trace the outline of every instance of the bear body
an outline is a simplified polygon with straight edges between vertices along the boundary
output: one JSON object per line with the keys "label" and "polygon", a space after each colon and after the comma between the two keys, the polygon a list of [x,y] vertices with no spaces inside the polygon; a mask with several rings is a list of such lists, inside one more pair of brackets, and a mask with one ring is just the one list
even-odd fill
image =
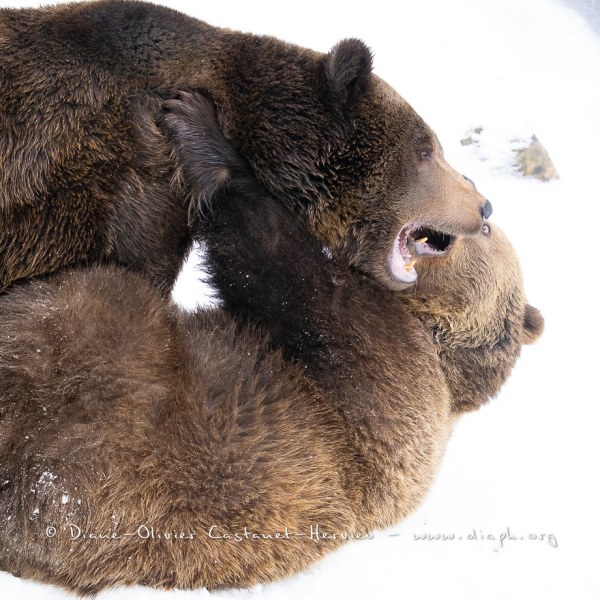
{"label": "bear body", "polygon": [[202,94],[216,106],[220,130],[247,160],[256,176],[271,193],[298,213],[324,245],[388,287],[399,288],[410,282],[394,249],[402,227],[413,222],[428,225],[448,236],[476,232],[490,208],[472,185],[445,163],[439,143],[430,128],[395,91],[371,73],[371,52],[359,40],[342,41],[326,56],[279,40],[216,28],[167,8],[136,1],[104,0],[95,2],[30,9],[0,11],[0,291],[18,280],[43,275],[77,264],[117,263],[144,274],[165,295],[171,288],[192,239],[198,209],[186,181],[186,171],[173,155],[178,143],[194,138],[194,131],[185,127],[185,112],[177,112],[184,122],[172,140],[164,127],[163,100],[193,104],[194,94]]}
{"label": "bear body", "polygon": [[526,304],[517,260],[509,243],[495,227],[458,239],[444,258],[421,258],[422,270],[414,295],[391,291],[326,252],[307,226],[260,187],[215,126],[203,105],[194,121],[209,143],[186,148],[180,160],[198,176],[197,193],[210,192],[202,228],[209,268],[224,308],[186,314],[164,299],[146,278],[121,267],[94,266],[15,286],[0,298],[0,567],[21,576],[59,585],[79,593],[94,593],[111,586],[139,584],[165,588],[245,587],[296,573],[348,539],[397,522],[414,509],[432,481],[456,416],[494,396],[511,370],[523,343],[533,341],[541,331],[541,316]]}

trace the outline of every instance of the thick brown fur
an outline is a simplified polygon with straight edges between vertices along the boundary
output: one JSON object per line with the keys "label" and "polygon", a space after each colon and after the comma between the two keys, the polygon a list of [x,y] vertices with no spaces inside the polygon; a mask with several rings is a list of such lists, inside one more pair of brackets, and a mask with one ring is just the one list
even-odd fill
{"label": "thick brown fur", "polygon": [[[20,279],[47,274],[69,265],[105,262],[122,264],[149,277],[162,293],[169,292],[194,234],[189,228],[190,192],[172,155],[172,148],[194,132],[185,116],[185,107],[201,92],[217,106],[220,127],[228,140],[244,155],[265,187],[304,218],[314,233],[338,255],[393,289],[399,285],[388,272],[386,258],[400,228],[409,221],[424,221],[449,233],[474,233],[479,227],[485,199],[446,163],[434,133],[402,98],[371,72],[371,54],[359,40],[344,40],[326,55],[268,38],[216,28],[167,8],[136,1],[104,0],[96,2],[0,12],[0,291]],[[179,102],[180,129],[171,122],[172,141],[163,131],[161,101]]]}
{"label": "thick brown fur", "polygon": [[396,523],[414,509],[432,481],[456,416],[495,395],[518,357],[522,343],[533,341],[541,332],[542,316],[526,304],[517,260],[509,243],[496,228],[461,238],[446,258],[424,263],[415,298],[385,288],[322,251],[322,246],[296,218],[261,188],[210,122],[202,129],[211,142],[195,148],[189,167],[212,195],[203,223],[209,267],[224,308],[187,314],[170,305],[144,277],[119,267],[98,267],[59,274],[45,281],[17,285],[0,299],[0,569],[85,594],[118,585],[141,584],[164,588],[244,587],[294,574],[351,537]]}

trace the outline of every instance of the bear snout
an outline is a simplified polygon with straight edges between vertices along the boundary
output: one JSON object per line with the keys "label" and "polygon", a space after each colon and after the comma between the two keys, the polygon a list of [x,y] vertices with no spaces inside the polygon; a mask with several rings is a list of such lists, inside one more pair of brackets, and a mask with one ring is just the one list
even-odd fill
{"label": "bear snout", "polygon": [[493,207],[490,201],[486,199],[484,205],[480,208],[480,212],[483,219],[489,219],[493,212]]}

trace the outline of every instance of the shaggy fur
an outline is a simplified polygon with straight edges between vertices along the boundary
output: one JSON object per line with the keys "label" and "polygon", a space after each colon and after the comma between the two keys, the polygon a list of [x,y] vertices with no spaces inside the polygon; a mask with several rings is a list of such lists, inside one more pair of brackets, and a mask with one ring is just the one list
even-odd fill
{"label": "shaggy fur", "polygon": [[[201,92],[216,105],[222,133],[246,158],[265,187],[307,221],[311,230],[338,255],[393,289],[400,286],[389,273],[386,260],[400,227],[410,221],[422,221],[454,234],[477,232],[485,201],[470,184],[446,164],[435,135],[407,103],[371,72],[371,53],[360,40],[345,40],[325,55],[269,38],[219,29],[169,9],[141,2],[106,1],[18,10],[0,9],[0,291],[17,280],[50,273],[68,265],[111,262],[145,274],[163,294],[169,292],[193,237],[188,225],[190,197],[171,150],[195,132],[185,121],[185,108]],[[162,125],[161,101],[179,97],[181,128],[171,127],[175,140],[166,138]]]}
{"label": "shaggy fur", "polygon": [[200,180],[212,190],[212,208],[203,221],[208,260],[224,309],[185,314],[163,299],[145,278],[122,268],[100,266],[14,287],[0,299],[0,569],[86,594],[117,585],[140,584],[164,588],[241,587],[269,581],[297,572],[351,537],[396,523],[414,509],[431,483],[456,416],[495,395],[513,365],[523,343],[533,341],[541,331],[542,317],[525,302],[517,259],[499,230],[462,238],[444,260],[429,260],[417,287],[418,301],[387,289],[325,253],[306,227],[257,185],[243,164],[208,121],[203,130],[211,140],[186,155]]}

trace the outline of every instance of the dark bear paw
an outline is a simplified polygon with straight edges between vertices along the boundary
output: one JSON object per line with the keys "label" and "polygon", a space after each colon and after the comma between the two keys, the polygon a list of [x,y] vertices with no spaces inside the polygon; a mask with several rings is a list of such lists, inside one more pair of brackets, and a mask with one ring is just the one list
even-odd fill
{"label": "dark bear paw", "polygon": [[215,108],[210,100],[201,94],[182,91],[174,98],[163,102],[163,112],[160,123],[172,145],[174,155],[178,164],[183,171],[183,176],[192,196],[192,203],[189,209],[195,209],[200,215],[204,214],[205,208],[210,208],[213,196],[229,182],[233,166],[240,166],[243,162],[221,132],[217,119]]}

